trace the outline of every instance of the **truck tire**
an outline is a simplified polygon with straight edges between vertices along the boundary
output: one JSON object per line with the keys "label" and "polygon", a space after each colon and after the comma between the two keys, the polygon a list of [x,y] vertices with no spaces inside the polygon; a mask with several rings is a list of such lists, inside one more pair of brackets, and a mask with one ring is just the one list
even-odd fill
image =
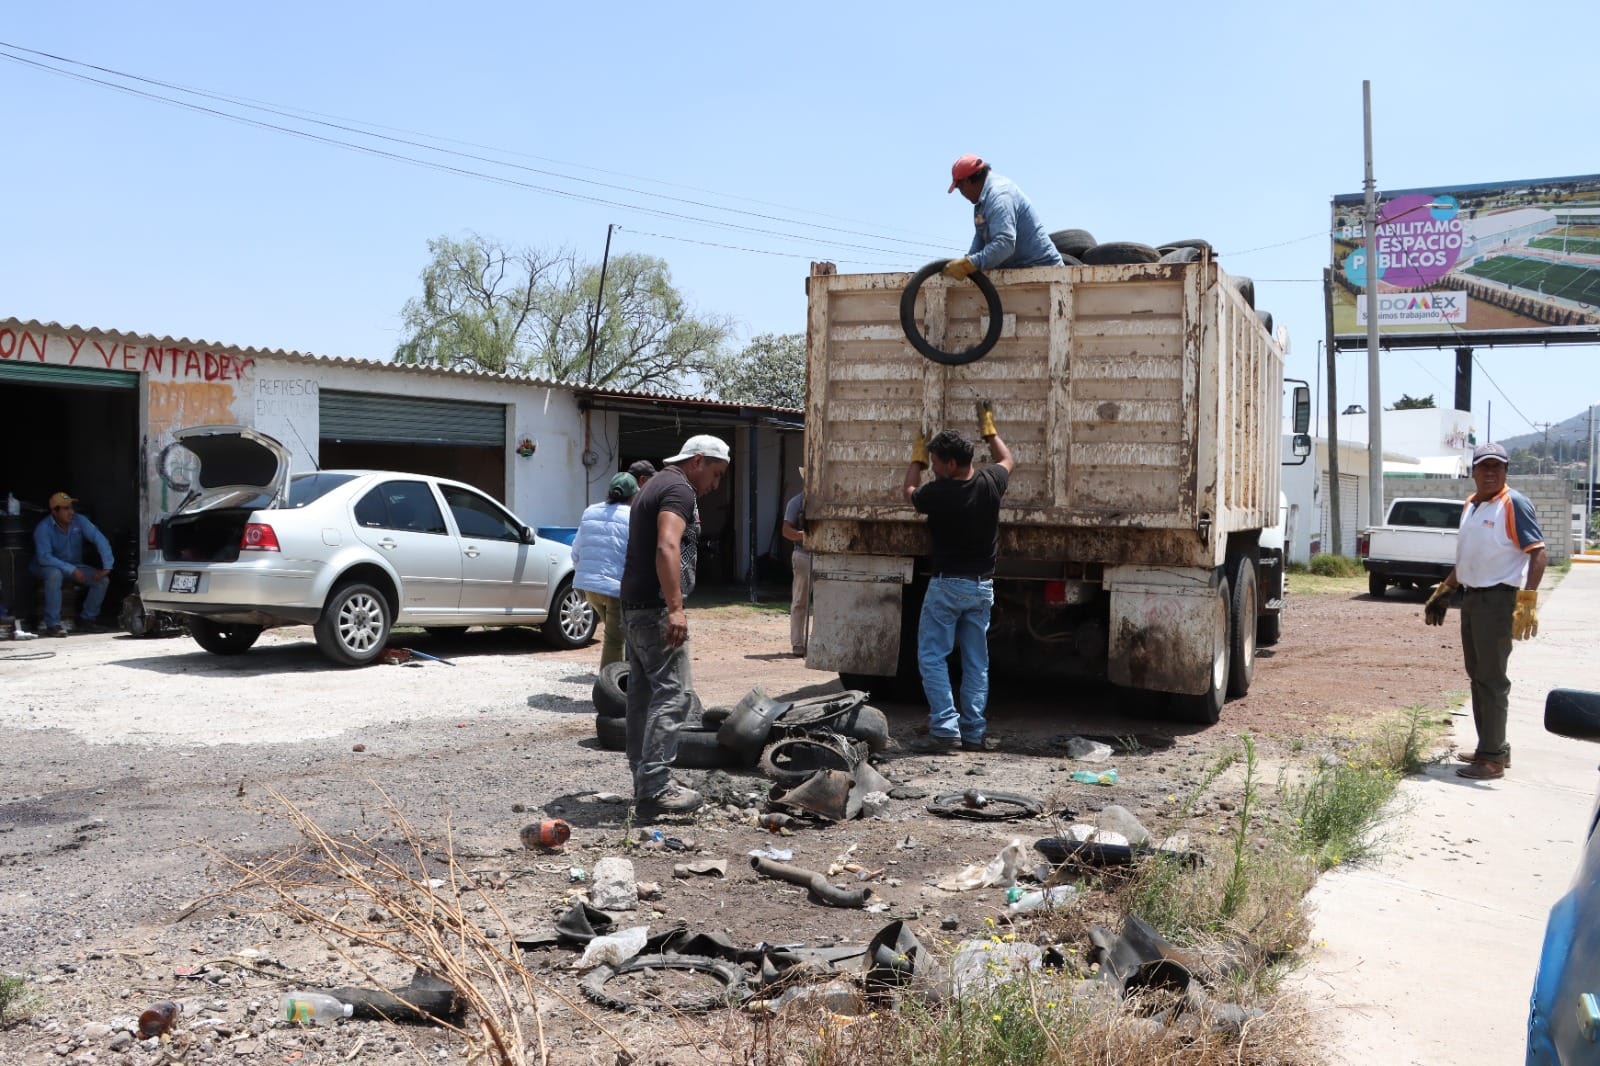
{"label": "truck tire", "polygon": [[314,627],[315,640],[323,654],[338,664],[349,666],[364,666],[374,661],[385,648],[392,622],[390,605],[383,593],[371,585],[360,582],[352,582],[335,587]]}
{"label": "truck tire", "polygon": [[198,645],[212,654],[227,656],[242,654],[250,649],[264,630],[261,625],[221,623],[199,616],[193,616],[188,619],[188,627],[191,635]]}
{"label": "truck tire", "polygon": [[1089,231],[1079,228],[1070,228],[1050,233],[1049,237],[1059,253],[1065,258],[1069,256],[1081,262],[1083,254],[1098,243]]}
{"label": "truck tire", "polygon": [[985,336],[973,347],[957,353],[946,352],[932,346],[919,331],[915,317],[916,297],[925,281],[942,271],[951,260],[942,259],[930,262],[913,275],[902,292],[899,308],[900,322],[905,335],[915,350],[931,361],[945,365],[962,365],[976,361],[986,355],[998,342],[1003,325],[1002,309],[998,293],[991,281],[979,270],[968,277],[978,288],[986,301],[989,323]]}
{"label": "truck tire", "polygon": [[1231,600],[1228,580],[1225,576],[1218,581],[1215,630],[1213,641],[1213,664],[1207,692],[1199,694],[1173,694],[1170,701],[1171,713],[1176,720],[1199,725],[1212,725],[1219,721],[1221,712],[1226,699],[1229,683],[1228,676],[1231,657]]}
{"label": "truck tire", "polygon": [[1177,247],[1163,252],[1158,261],[1163,264],[1186,263],[1198,262],[1202,254],[1200,249],[1192,247]]}
{"label": "truck tire", "polygon": [[1259,585],[1255,561],[1248,556],[1242,556],[1229,568],[1231,589],[1231,612],[1229,630],[1229,667],[1226,693],[1231,699],[1246,696],[1253,681],[1256,653]]}
{"label": "truck tire", "polygon": [[1254,309],[1255,305],[1255,291],[1253,279],[1246,276],[1239,275],[1229,277],[1230,282],[1244,299],[1248,306]]}
{"label": "truck tire", "polygon": [[1368,579],[1368,587],[1369,595],[1375,598],[1383,598],[1388,585],[1387,579],[1375,572],[1369,572]]}
{"label": "truck tire", "polygon": [[1079,256],[1086,265],[1100,265],[1154,263],[1160,261],[1161,253],[1154,247],[1136,242],[1110,242],[1096,245]]}
{"label": "truck tire", "polygon": [[1274,329],[1274,320],[1271,312],[1257,309],[1256,314],[1263,327],[1269,335],[1273,335]]}

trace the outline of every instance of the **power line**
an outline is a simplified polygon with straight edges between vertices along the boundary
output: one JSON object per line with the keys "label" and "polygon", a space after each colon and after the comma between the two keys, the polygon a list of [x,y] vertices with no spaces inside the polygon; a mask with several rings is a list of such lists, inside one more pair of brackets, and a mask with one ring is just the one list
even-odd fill
{"label": "power line", "polygon": [[[618,232],[628,232],[636,235],[749,253],[799,259],[811,259],[815,257],[800,253],[793,253],[731,245],[692,238],[645,231],[618,225]],[[892,263],[888,262],[839,259],[838,262],[861,266],[875,266],[888,267],[898,270],[904,270],[906,265],[902,262]]]}
{"label": "power line", "polygon": [[1475,353],[1472,358],[1474,363],[1490,383],[1519,417],[1529,425],[1530,429],[1536,430],[1536,426],[1514,403],[1488,373],[1481,360],[1480,361]]}

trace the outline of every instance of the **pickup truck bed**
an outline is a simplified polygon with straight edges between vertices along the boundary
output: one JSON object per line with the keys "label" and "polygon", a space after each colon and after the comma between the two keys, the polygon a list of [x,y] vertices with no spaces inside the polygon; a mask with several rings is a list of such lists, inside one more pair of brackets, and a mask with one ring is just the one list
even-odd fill
{"label": "pickup truck bed", "polygon": [[1363,564],[1368,574],[1370,594],[1380,598],[1391,585],[1423,588],[1436,584],[1449,574],[1455,564],[1458,530],[1462,506],[1461,501],[1435,498],[1399,498],[1391,503],[1386,524],[1367,530],[1367,547]]}

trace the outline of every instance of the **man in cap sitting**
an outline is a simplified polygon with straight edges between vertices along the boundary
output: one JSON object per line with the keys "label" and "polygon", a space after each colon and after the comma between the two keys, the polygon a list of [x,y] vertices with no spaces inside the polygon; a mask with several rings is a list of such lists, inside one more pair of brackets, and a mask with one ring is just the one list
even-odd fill
{"label": "man in cap sitting", "polygon": [[[76,499],[64,492],[57,492],[49,498],[50,516],[40,521],[34,532],[34,555],[29,571],[43,582],[44,606],[41,624],[41,636],[64,637],[66,632],[61,619],[63,587],[67,581],[89,588],[76,624],[81,631],[100,631],[107,628],[99,621],[99,613],[107,592],[110,573],[114,567],[114,557],[108,540],[90,520],[75,512]],[[101,565],[98,570],[85,566],[85,542],[95,546]]]}

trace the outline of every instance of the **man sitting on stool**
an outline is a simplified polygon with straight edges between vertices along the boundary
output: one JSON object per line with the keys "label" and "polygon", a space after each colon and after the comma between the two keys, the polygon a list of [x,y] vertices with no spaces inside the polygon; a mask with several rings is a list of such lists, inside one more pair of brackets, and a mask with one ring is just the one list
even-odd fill
{"label": "man sitting on stool", "polygon": [[[106,595],[114,559],[109,542],[94,524],[74,511],[75,500],[63,491],[50,496],[50,516],[40,521],[34,532],[34,557],[30,564],[30,572],[43,581],[44,606],[40,635],[61,638],[68,634],[61,623],[62,589],[66,580],[89,587],[77,625],[82,631],[101,631],[107,628],[100,623],[98,615]],[[85,541],[92,542],[98,553],[102,568],[96,570],[85,567]]]}

